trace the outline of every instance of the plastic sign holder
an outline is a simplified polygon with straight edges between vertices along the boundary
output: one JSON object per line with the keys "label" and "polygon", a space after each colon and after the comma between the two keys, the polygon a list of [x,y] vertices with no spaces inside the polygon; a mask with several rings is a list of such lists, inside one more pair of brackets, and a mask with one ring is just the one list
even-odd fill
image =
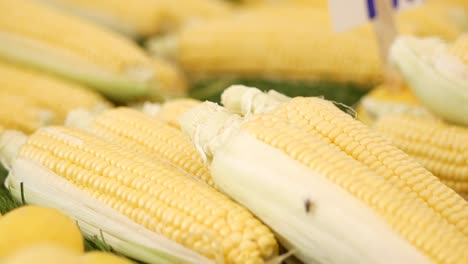
{"label": "plastic sign holder", "polygon": [[333,25],[333,29],[338,32],[348,30],[354,27],[370,22],[372,23],[378,43],[381,60],[383,62],[385,82],[390,85],[386,86],[393,91],[397,91],[401,89],[402,83],[400,76],[395,68],[389,63],[389,52],[392,44],[398,34],[398,32],[394,18],[393,13],[420,5],[425,1],[422,0],[329,0],[329,4]]}

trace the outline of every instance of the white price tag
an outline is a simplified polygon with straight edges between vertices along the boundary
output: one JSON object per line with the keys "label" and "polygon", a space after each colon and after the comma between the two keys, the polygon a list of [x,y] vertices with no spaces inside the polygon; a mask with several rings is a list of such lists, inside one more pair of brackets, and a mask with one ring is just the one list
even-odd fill
{"label": "white price tag", "polygon": [[[377,0],[329,0],[329,7],[333,23],[333,29],[336,31],[344,31],[376,19],[379,15],[377,9]],[[391,2],[392,9],[396,12],[409,9],[424,3],[424,0],[385,0]]]}

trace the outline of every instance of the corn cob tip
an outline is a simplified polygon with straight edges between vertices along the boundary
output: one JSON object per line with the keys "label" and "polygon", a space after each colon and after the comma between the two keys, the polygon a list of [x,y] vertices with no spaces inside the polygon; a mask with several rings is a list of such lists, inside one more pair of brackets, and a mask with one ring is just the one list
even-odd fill
{"label": "corn cob tip", "polygon": [[0,135],[0,163],[7,169],[11,168],[13,160],[16,158],[18,152],[21,147],[27,140],[27,136],[23,133],[19,131],[13,130],[7,130]]}
{"label": "corn cob tip", "polygon": [[280,102],[285,102],[291,99],[292,98],[286,95],[281,93],[274,90],[269,90],[267,93],[268,96],[275,99]]}
{"label": "corn cob tip", "polygon": [[275,91],[271,90],[265,93],[260,90],[256,88],[239,85],[232,85],[224,91],[221,97],[221,101],[224,106],[230,111],[237,114],[245,115],[263,113],[268,112],[279,106],[282,103],[288,100],[288,97],[282,94]]}
{"label": "corn cob tip", "polygon": [[263,95],[262,91],[258,89],[253,87],[249,87],[242,85],[231,85],[222,93],[221,98],[221,103],[230,111],[234,113],[241,114],[245,114],[245,111],[249,111],[252,104],[251,102],[255,96],[259,95]]}
{"label": "corn cob tip", "polygon": [[191,138],[197,149],[197,150],[205,160],[212,157],[214,152],[223,142],[223,135],[226,136],[240,126],[243,120],[240,116],[231,113],[224,108],[215,103],[209,102],[207,101],[182,114],[179,120],[180,126],[182,131]]}
{"label": "corn cob tip", "polygon": [[95,117],[98,113],[89,111],[82,109],[72,110],[68,115],[65,121],[65,125],[68,126],[78,128],[85,130],[88,130]]}

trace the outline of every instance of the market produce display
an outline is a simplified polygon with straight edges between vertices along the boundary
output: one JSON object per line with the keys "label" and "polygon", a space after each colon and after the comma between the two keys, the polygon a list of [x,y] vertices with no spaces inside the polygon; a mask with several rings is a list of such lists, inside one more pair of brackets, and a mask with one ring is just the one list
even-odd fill
{"label": "market produce display", "polygon": [[[468,264],[468,1],[458,0],[428,0],[400,10],[401,1],[393,1],[396,35],[383,45],[383,34],[392,32],[369,21],[344,31],[334,31],[338,17],[330,15],[337,7],[324,0],[0,0],[0,264],[321,264],[430,264]],[[364,1],[380,8],[381,1]]]}

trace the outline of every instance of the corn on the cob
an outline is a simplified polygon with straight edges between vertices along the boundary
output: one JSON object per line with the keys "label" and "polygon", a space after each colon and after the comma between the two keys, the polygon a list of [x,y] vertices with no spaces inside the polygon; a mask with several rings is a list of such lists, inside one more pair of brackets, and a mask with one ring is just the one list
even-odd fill
{"label": "corn on the cob", "polygon": [[409,113],[419,116],[425,116],[430,117],[431,115],[427,109],[420,103],[408,87],[404,87],[404,89],[399,91],[393,91],[386,86],[386,83],[375,88],[362,98],[356,108],[358,120],[368,125],[372,125],[375,121],[384,116],[391,114]]}
{"label": "corn on the cob", "polygon": [[[372,38],[372,31],[361,28],[341,34],[333,33],[331,29],[331,22],[326,11],[321,9],[285,7],[277,8],[270,7],[251,11],[247,11],[243,14],[193,27],[183,31],[175,40],[178,44],[176,56],[183,68],[193,75],[204,75],[202,74],[252,76],[294,80],[301,79],[313,81],[323,79],[335,80],[339,82],[372,83],[380,81],[380,65],[377,55],[377,47]],[[335,63],[333,58],[339,59],[341,63]],[[304,24],[311,25],[304,28]],[[294,41],[301,38],[301,42]]]}
{"label": "corn on the cob", "polygon": [[45,109],[37,107],[32,101],[27,98],[11,94],[0,89],[0,125],[7,129],[15,129],[20,130],[26,133],[31,133],[40,127],[51,123],[53,118],[53,113]]}
{"label": "corn on the cob", "polygon": [[[200,77],[211,75],[222,77],[233,75],[271,79],[302,80],[314,81],[323,79],[369,85],[381,81],[381,68],[376,41],[371,26],[367,25],[345,33],[337,33],[332,30],[331,21],[327,9],[291,5],[293,6],[274,6],[245,11],[243,13],[189,28],[174,36],[171,43],[166,37],[160,47],[155,40],[153,49],[162,52],[175,52],[176,59],[190,74]],[[423,28],[428,22],[427,17],[413,19],[414,15],[409,16],[418,23],[401,18],[401,31],[443,35],[449,38],[453,38],[462,31],[439,16],[431,13],[434,19],[430,20],[440,28],[432,26],[433,30]],[[416,14],[425,14],[422,10]]]}
{"label": "corn on the cob", "polygon": [[418,99],[430,110],[436,114],[449,121],[463,125],[468,125],[468,65],[464,61],[468,53],[468,34],[460,36],[454,44],[450,45],[437,38],[419,38],[407,36],[399,37],[394,43],[391,49],[391,59],[397,66],[405,79]]}
{"label": "corn on the cob", "polygon": [[162,26],[162,15],[163,9],[160,1],[135,0],[131,1],[121,0],[102,0],[98,1],[86,0],[39,0],[45,3],[61,9],[62,10],[79,16],[133,37],[152,35],[159,32]]}
{"label": "corn on the cob", "polygon": [[89,131],[103,138],[136,150],[155,160],[163,160],[187,174],[211,186],[214,186],[207,166],[202,159],[197,153],[195,148],[189,138],[184,135],[181,131],[163,122],[130,108],[121,107],[119,108],[106,110],[94,116],[81,111],[76,111],[71,113],[67,120],[67,125],[81,128]]}
{"label": "corn on the cob", "polygon": [[[383,137],[378,133],[340,110],[330,102],[317,98],[295,98],[286,103],[278,104],[272,104],[268,101],[279,101],[272,97],[264,94],[259,91],[253,91],[244,87],[234,87],[227,91],[228,95],[223,97],[223,104],[234,111],[241,109],[243,114],[248,114],[252,112],[261,113],[271,113],[292,123],[310,135],[320,138],[324,142],[332,144],[353,159],[361,163],[382,177],[402,192],[408,193],[418,199],[457,228],[466,236],[468,235],[468,204],[452,190],[443,185],[438,179],[409,156],[391,143],[387,138]],[[235,107],[240,105],[247,105],[250,107]],[[246,97],[246,93],[255,93]]]}
{"label": "corn on the cob", "polygon": [[413,157],[418,161],[427,169],[456,191],[462,194],[468,194],[468,129],[464,129],[449,125],[437,120],[409,115],[389,115],[382,118],[375,123],[373,127],[379,132],[388,137],[394,145],[398,147]]}
{"label": "corn on the cob", "polygon": [[197,100],[189,98],[184,98],[180,99],[176,99],[167,101],[162,104],[159,110],[154,116],[168,124],[178,129],[180,128],[179,122],[179,118],[182,114],[196,106],[202,102]]}
{"label": "corn on the cob", "polygon": [[[9,156],[11,172],[7,182],[16,197],[20,197],[19,189],[22,182],[26,202],[59,206],[61,202],[74,202],[80,204],[79,196],[86,202],[93,200],[101,210],[95,212],[102,215],[100,219],[90,219],[78,213],[71,213],[76,217],[84,217],[77,222],[81,226],[90,221],[106,220],[96,225],[104,231],[122,226],[106,225],[105,222],[123,221],[121,214],[131,219],[134,226],[122,233],[108,232],[107,237],[113,237],[139,245],[148,247],[143,241],[152,241],[152,248],[156,243],[163,250],[165,261],[149,258],[147,254],[129,256],[152,263],[207,263],[207,260],[165,240],[161,235],[181,244],[218,263],[261,263],[277,253],[277,245],[273,235],[268,228],[255,218],[245,209],[210,187],[198,182],[163,162],[151,159],[138,152],[109,142],[81,130],[61,127],[50,127],[41,129],[19,144],[2,148],[3,156]],[[73,206],[73,208],[60,208],[69,212],[86,210],[85,206]],[[63,192],[61,198],[51,196],[55,193],[40,193],[57,189]],[[133,233],[148,236],[146,240],[131,240]],[[171,248],[177,249],[181,255],[171,252]],[[126,254],[136,253],[127,248]],[[12,141],[5,137],[3,143]],[[105,239],[112,246],[114,241]],[[124,245],[116,244],[122,250]],[[115,210],[120,213],[108,213]]]}
{"label": "corn on the cob", "polygon": [[58,11],[34,1],[18,0],[1,0],[0,5],[0,56],[20,64],[25,64],[69,78],[88,85],[98,90],[114,100],[123,101],[148,96],[159,98],[164,95],[155,75],[155,70],[150,58],[136,44],[114,33]]}
{"label": "corn on the cob", "polygon": [[54,123],[59,123],[64,121],[69,111],[80,108],[91,110],[98,110],[111,106],[104,98],[83,86],[63,80],[26,68],[6,62],[0,61],[0,92],[27,98],[33,104],[39,108],[46,109],[54,114]]}
{"label": "corn on the cob", "polygon": [[159,32],[181,27],[184,24],[196,19],[205,19],[225,15],[230,11],[229,5],[219,0],[181,0],[177,1],[167,0],[150,1],[144,0],[135,0],[131,1],[119,0],[106,0],[102,1],[82,0],[40,0],[63,10],[90,20],[133,37],[145,37]]}
{"label": "corn on the cob", "polygon": [[[407,188],[400,188],[389,179],[381,176],[365,164],[349,156],[337,146],[319,136],[301,129],[295,123],[275,114],[252,115],[245,120],[236,115],[232,115],[216,105],[207,102],[185,113],[181,118],[181,128],[204,150],[204,154],[211,158],[211,172],[215,182],[223,191],[248,208],[272,228],[287,247],[294,248],[297,256],[306,263],[465,263],[468,246],[467,235],[456,226],[466,224],[467,204],[451,190],[429,174],[426,179],[439,187],[435,190],[416,181],[409,183]],[[438,200],[437,196],[443,196],[446,203],[430,204],[419,198],[422,187],[430,200]],[[300,101],[294,99],[285,103],[285,108],[295,108]],[[359,145],[349,141],[348,148],[357,147],[363,150],[368,144]],[[444,214],[439,213],[439,206],[449,206]],[[324,114],[330,111],[318,104]],[[288,215],[288,222],[284,222],[284,215]],[[398,175],[403,177],[407,174],[402,171]],[[332,119],[337,115],[332,114],[328,117]]]}

